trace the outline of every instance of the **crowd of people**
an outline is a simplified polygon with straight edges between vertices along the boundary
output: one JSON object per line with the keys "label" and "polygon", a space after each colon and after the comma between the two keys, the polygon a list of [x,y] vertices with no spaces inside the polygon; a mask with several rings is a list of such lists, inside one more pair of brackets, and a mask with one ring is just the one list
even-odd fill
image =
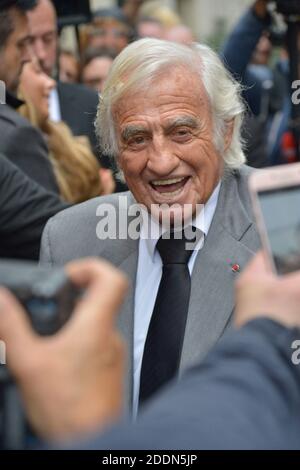
{"label": "crowd of people", "polygon": [[[271,0],[260,0],[253,3],[252,7],[241,18],[221,47],[220,53],[225,64],[234,75],[245,87],[244,97],[249,108],[244,131],[248,161],[251,166],[261,167],[297,161],[296,147],[289,124],[290,107],[289,102],[289,71],[287,45],[282,37],[280,45],[273,46],[274,38],[271,15],[268,9]],[[81,28],[80,56],[69,50],[61,50],[59,54],[59,75],[61,80],[74,83],[82,83],[101,92],[113,61],[117,54],[133,40],[148,37],[167,40],[189,45],[193,43],[196,39],[191,29],[183,24],[179,16],[164,7],[147,8],[147,2],[137,2],[140,6],[140,13],[135,15],[134,20],[128,18],[120,8],[101,9],[93,13],[92,23]],[[237,51],[243,51],[240,55]]]}
{"label": "crowd of people", "polygon": [[[267,271],[261,245],[249,194],[248,179],[254,168],[296,161],[296,143],[288,147],[290,107],[287,52],[283,49],[276,67],[271,69],[270,15],[267,0],[254,0],[218,52],[196,42],[194,35],[175,13],[165,8],[149,10],[145,1],[127,0],[122,7],[95,11],[91,22],[80,29],[80,60],[69,50],[60,49],[56,10],[51,0],[0,0],[0,79],[6,86],[6,104],[0,105],[0,257],[37,261],[49,268],[64,266],[72,281],[87,292],[75,307],[72,319],[53,338],[40,338],[32,329],[22,308],[9,291],[0,288],[0,338],[7,346],[8,365],[22,395],[26,414],[35,432],[48,446],[88,449],[300,449],[300,368],[291,359],[291,345],[300,338],[300,308],[299,271],[280,278]],[[187,240],[183,225],[192,231],[193,249],[186,249]],[[175,235],[178,220],[181,225],[180,238]],[[199,208],[204,205],[205,219]]]}

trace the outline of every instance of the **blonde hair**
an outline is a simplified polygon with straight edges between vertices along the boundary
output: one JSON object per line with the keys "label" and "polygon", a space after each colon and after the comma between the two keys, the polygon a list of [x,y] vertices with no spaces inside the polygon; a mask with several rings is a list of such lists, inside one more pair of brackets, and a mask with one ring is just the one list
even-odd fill
{"label": "blonde hair", "polygon": [[[125,48],[114,61],[101,96],[96,119],[96,130],[100,144],[104,152],[116,159],[118,155],[117,138],[113,110],[117,103],[129,92],[147,90],[158,75],[172,67],[183,67],[191,72],[199,75],[199,79],[204,85],[212,110],[214,126],[215,144],[217,149],[222,153],[226,168],[239,168],[246,160],[242,147],[241,128],[244,111],[244,106],[241,96],[241,86],[229,73],[216,53],[207,46],[195,43],[189,46],[158,39],[147,38],[136,41]],[[233,122],[233,130],[231,143],[225,152],[225,132],[228,125]]]}
{"label": "blonde hair", "polygon": [[166,28],[170,28],[180,24],[181,22],[180,16],[167,6],[161,5],[159,1],[155,2],[145,3],[141,8],[141,16],[146,16],[151,17],[156,19]]}
{"label": "blonde hair", "polygon": [[97,196],[101,194],[101,185],[99,172],[100,168],[96,158],[89,147],[90,145],[87,139],[84,143],[83,138],[74,136],[68,126],[62,122],[55,123],[51,121],[41,122],[35,108],[22,89],[20,95],[27,102],[19,108],[20,114],[31,122],[32,125],[41,129],[46,134],[49,151],[49,155],[62,198],[68,202],[73,203],[78,203]]}

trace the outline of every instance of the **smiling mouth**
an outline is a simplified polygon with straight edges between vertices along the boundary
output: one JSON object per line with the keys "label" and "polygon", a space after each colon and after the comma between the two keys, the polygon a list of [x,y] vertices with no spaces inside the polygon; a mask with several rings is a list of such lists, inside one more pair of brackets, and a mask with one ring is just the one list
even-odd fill
{"label": "smiling mouth", "polygon": [[184,187],[187,182],[190,178],[188,175],[187,177],[169,178],[170,179],[158,180],[154,180],[150,182],[151,187],[156,191],[161,194],[164,194],[172,196],[180,193],[180,192]]}

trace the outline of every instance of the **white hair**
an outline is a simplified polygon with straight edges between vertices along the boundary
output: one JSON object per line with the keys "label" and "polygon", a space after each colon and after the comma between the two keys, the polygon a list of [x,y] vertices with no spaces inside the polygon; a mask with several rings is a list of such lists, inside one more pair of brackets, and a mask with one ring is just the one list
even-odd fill
{"label": "white hair", "polygon": [[[117,103],[124,97],[126,93],[147,90],[153,81],[164,71],[170,71],[170,67],[183,66],[188,73],[197,73],[205,88],[211,107],[214,125],[215,145],[218,151],[223,155],[225,167],[235,169],[242,165],[246,160],[242,147],[241,128],[245,108],[241,95],[241,86],[229,73],[216,53],[208,46],[195,43],[190,46],[182,45],[159,39],[146,38],[134,42],[128,46],[118,55],[113,64],[100,99],[95,125],[101,148],[104,153],[117,159],[118,153],[118,141],[116,133],[115,118],[113,111]],[[233,122],[233,130],[231,143],[225,152],[224,148],[224,139],[227,126]]]}

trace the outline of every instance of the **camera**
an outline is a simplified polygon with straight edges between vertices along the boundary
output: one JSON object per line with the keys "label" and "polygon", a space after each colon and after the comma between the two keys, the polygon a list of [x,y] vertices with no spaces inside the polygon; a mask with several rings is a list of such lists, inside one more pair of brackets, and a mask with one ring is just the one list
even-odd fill
{"label": "camera", "polygon": [[67,277],[63,268],[57,268],[51,269],[38,266],[36,263],[8,260],[0,262],[0,284],[10,290],[17,298],[24,308],[28,315],[33,327],[38,334],[43,335],[48,335],[55,334],[65,323],[68,319],[74,307],[78,294],[78,290]]}
{"label": "camera", "polygon": [[58,20],[58,24],[59,28],[66,26],[74,26],[91,22],[92,13],[91,15],[90,1],[86,0],[53,0],[53,3],[56,9]]}
{"label": "camera", "polygon": [[276,5],[277,11],[285,16],[298,15],[300,15],[300,4],[299,0],[276,0]]}
{"label": "camera", "polygon": [[[69,280],[63,268],[45,268],[31,262],[10,260],[0,260],[0,285],[5,287],[11,291],[22,305],[26,312],[34,330],[40,335],[45,336],[54,334],[61,329],[70,317],[77,301],[82,292]],[[28,432],[26,422],[17,388],[13,382],[5,365],[0,365],[0,448],[11,449],[25,448],[25,443]]]}

